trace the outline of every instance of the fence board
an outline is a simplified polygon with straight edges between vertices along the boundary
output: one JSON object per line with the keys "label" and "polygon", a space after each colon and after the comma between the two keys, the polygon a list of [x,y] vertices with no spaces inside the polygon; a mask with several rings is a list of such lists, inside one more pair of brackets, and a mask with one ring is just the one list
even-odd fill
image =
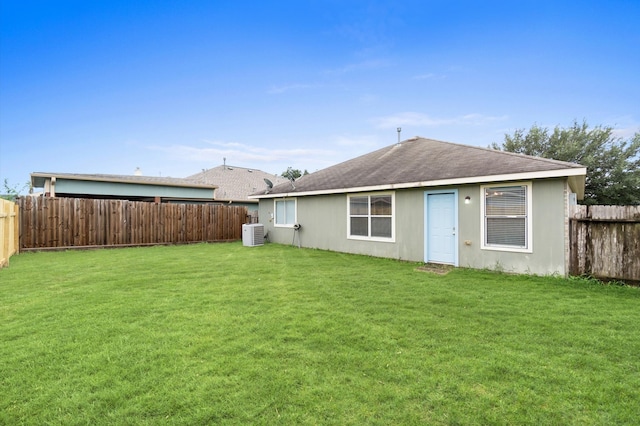
{"label": "fence board", "polygon": [[574,206],[570,223],[570,274],[575,275],[590,275],[600,278],[634,282],[640,282],[640,206]]}
{"label": "fence board", "polygon": [[17,204],[8,200],[0,199],[0,268],[4,267],[9,265],[11,256],[19,251],[19,208]]}
{"label": "fence board", "polygon": [[31,241],[32,232],[32,228],[30,224],[30,215],[32,207],[31,199],[27,199],[25,203],[24,202],[21,208],[20,221],[20,239],[24,239],[27,241]]}
{"label": "fence board", "polygon": [[238,240],[242,238],[242,225],[247,217],[247,207],[235,206],[155,203],[139,202],[123,200],[106,200],[36,197],[23,197],[18,200],[20,230],[19,247],[24,250],[46,248],[144,245],[153,244],[173,244],[208,241]]}

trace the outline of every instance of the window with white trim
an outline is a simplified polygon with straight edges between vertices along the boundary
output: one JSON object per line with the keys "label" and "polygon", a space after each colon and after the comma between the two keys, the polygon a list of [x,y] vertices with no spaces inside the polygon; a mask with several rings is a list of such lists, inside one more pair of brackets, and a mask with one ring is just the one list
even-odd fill
{"label": "window with white trim", "polygon": [[375,240],[392,241],[394,237],[394,195],[388,194],[354,195],[348,196],[348,237],[355,239],[368,239]]}
{"label": "window with white trim", "polygon": [[275,220],[275,226],[292,227],[296,222],[296,198],[291,198],[289,199],[278,199],[274,200]]}
{"label": "window with white trim", "polygon": [[482,186],[482,207],[483,221],[482,225],[483,241],[482,247],[488,249],[531,252],[531,183],[514,185]]}

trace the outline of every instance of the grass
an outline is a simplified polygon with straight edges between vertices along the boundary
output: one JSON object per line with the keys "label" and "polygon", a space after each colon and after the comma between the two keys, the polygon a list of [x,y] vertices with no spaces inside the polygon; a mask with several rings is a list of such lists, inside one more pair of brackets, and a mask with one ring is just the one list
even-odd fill
{"label": "grass", "polygon": [[640,414],[640,288],[599,285],[587,280],[507,275],[459,268],[444,275],[416,271],[416,264],[271,244],[250,248],[234,243],[222,244],[20,254],[11,258],[11,266],[0,271],[0,424],[50,425],[97,424],[383,424],[576,424],[636,424]]}

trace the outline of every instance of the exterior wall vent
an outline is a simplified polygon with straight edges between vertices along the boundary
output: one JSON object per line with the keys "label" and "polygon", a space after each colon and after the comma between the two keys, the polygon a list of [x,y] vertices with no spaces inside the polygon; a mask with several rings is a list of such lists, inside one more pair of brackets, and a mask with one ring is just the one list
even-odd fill
{"label": "exterior wall vent", "polygon": [[264,224],[242,224],[242,234],[243,246],[259,246],[264,244]]}

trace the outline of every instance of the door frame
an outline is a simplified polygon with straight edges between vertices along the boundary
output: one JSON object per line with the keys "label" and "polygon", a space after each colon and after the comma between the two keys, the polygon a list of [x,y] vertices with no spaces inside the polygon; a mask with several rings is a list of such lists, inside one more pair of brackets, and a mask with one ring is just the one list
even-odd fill
{"label": "door frame", "polygon": [[453,194],[454,224],[455,224],[454,243],[454,266],[459,266],[459,246],[458,242],[459,228],[458,201],[458,189],[444,189],[442,190],[428,190],[424,192],[424,262],[429,263],[428,255],[429,256],[428,246],[429,242],[429,222],[428,218],[429,210],[429,195],[446,194]]}

